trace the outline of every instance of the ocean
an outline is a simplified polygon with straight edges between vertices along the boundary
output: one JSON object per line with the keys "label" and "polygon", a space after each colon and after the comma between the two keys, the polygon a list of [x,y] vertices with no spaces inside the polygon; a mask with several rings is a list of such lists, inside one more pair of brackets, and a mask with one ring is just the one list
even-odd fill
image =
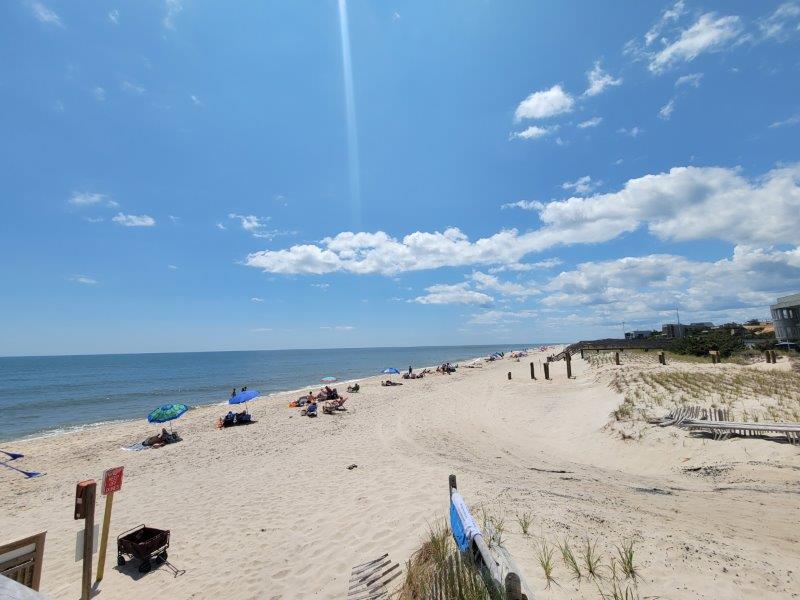
{"label": "ocean", "polygon": [[27,357],[0,357],[0,441],[60,432],[87,425],[117,420],[144,419],[151,410],[164,403],[184,403],[190,407],[227,401],[233,387],[257,390],[266,395],[295,389],[319,387],[321,377],[332,376],[345,380],[377,375],[385,368],[394,367],[403,372],[410,365],[419,368],[449,361],[455,363],[494,352],[533,346],[539,344],[523,344],[518,346],[490,345],[426,347],[209,352]]}

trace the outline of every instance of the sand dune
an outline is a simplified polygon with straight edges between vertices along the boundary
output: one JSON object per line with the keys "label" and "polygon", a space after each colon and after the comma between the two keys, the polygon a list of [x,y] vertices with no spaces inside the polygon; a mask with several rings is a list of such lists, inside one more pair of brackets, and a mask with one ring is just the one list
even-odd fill
{"label": "sand dune", "polygon": [[[205,407],[193,410],[176,423],[185,441],[156,450],[129,453],[119,449],[154,432],[145,422],[115,424],[82,432],[8,444],[9,449],[26,453],[19,466],[47,472],[47,476],[29,481],[9,471],[0,472],[0,542],[48,529],[42,590],[54,598],[79,597],[80,563],[73,562],[77,524],[71,516],[75,481],[100,476],[104,468],[125,464],[125,487],[115,500],[112,535],[141,523],[172,530],[170,561],[186,573],[176,578],[164,567],[141,577],[134,568],[117,569],[112,547],[101,597],[123,599],[156,596],[172,598],[343,598],[351,566],[386,552],[403,562],[415,549],[430,522],[447,514],[447,474],[456,473],[466,500],[506,520],[508,546],[541,598],[599,598],[595,584],[571,582],[564,568],[555,571],[561,585],[547,590],[534,556],[534,538],[596,540],[607,556],[621,539],[635,539],[642,573],[641,594],[666,598],[796,598],[800,549],[796,524],[800,521],[800,451],[786,444],[748,438],[719,442],[695,438],[678,429],[645,428],[641,440],[624,440],[606,425],[622,397],[608,386],[613,368],[572,360],[576,379],[566,380],[563,362],[553,366],[553,381],[530,381],[527,361],[541,362],[542,355],[519,362],[505,360],[449,376],[434,375],[393,388],[380,387],[376,379],[363,381],[361,393],[350,396],[347,413],[308,419],[286,405],[295,393],[260,399],[250,405],[257,424],[218,431],[212,426],[225,407]],[[513,517],[522,512],[533,513],[535,538],[523,537]]]}

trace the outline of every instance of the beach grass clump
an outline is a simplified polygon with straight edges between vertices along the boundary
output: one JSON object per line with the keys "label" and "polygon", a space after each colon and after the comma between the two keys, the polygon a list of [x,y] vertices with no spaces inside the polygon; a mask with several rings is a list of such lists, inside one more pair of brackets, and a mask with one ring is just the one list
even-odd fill
{"label": "beach grass clump", "polygon": [[621,570],[626,579],[636,580],[638,576],[638,569],[635,563],[634,558],[635,554],[633,541],[623,542],[616,547],[617,556]]}
{"label": "beach grass clump", "polygon": [[516,516],[517,523],[519,524],[521,532],[524,536],[528,536],[531,524],[533,520],[532,513],[528,512],[518,513]]}
{"label": "beach grass clump", "polygon": [[541,568],[546,581],[546,589],[550,588],[552,583],[557,583],[553,574],[555,565],[554,564],[554,550],[543,537],[536,548],[536,558]]}
{"label": "beach grass clump", "polygon": [[591,542],[587,539],[581,554],[581,558],[583,565],[588,577],[593,579],[597,579],[601,577],[600,570],[602,557],[596,548],[596,542]]}
{"label": "beach grass clump", "polygon": [[558,544],[562,559],[563,562],[568,571],[572,572],[573,579],[580,581],[582,577],[582,574],[576,557],[569,544],[568,540],[566,538]]}

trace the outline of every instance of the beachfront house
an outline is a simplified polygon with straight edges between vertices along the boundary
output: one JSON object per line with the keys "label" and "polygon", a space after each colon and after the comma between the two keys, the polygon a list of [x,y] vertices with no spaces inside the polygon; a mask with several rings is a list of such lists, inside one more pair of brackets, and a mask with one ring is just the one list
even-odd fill
{"label": "beachfront house", "polygon": [[651,330],[634,330],[629,332],[625,332],[625,339],[645,339],[650,337],[654,334]]}
{"label": "beachfront house", "polygon": [[776,304],[770,306],[775,331],[775,335],[778,343],[800,343],[800,293],[790,295],[778,298]]}

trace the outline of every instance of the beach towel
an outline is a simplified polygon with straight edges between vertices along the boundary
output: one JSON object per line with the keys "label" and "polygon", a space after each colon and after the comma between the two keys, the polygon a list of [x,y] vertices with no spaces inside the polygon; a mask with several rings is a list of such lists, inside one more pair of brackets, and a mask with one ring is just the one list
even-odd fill
{"label": "beach towel", "polygon": [[128,451],[139,451],[146,450],[150,448],[150,446],[146,446],[140,442],[128,446],[124,446],[120,448],[123,450]]}
{"label": "beach towel", "polygon": [[458,491],[454,490],[451,495],[450,518],[451,528],[455,542],[462,552],[467,551],[471,546],[472,541],[474,537],[481,534],[480,530],[465,504],[463,499]]}

